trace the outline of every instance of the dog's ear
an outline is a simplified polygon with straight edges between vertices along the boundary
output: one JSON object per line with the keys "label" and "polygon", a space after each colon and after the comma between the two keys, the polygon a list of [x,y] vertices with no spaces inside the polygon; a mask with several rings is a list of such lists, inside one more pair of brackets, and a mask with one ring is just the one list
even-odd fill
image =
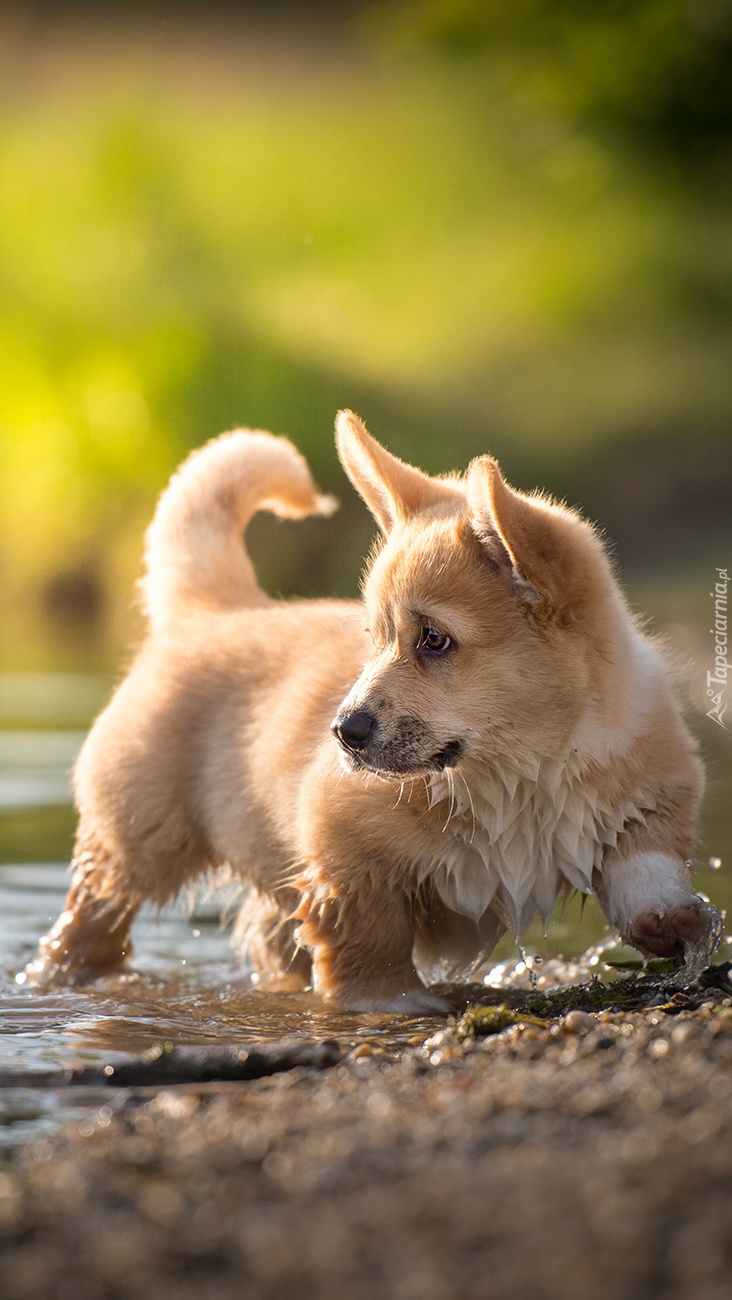
{"label": "dog's ear", "polygon": [[358,417],[348,410],[339,412],[336,423],[336,439],[339,456],[345,471],[385,534],[414,514],[442,505],[448,506],[462,503],[464,510],[464,498],[454,481],[434,479],[390,454],[371,437]]}
{"label": "dog's ear", "polygon": [[528,605],[542,612],[560,615],[586,598],[598,556],[599,544],[590,527],[570,510],[542,497],[528,497],[512,489],[502,478],[498,465],[491,456],[477,458],[469,467],[466,484],[470,524],[500,576],[510,590]]}

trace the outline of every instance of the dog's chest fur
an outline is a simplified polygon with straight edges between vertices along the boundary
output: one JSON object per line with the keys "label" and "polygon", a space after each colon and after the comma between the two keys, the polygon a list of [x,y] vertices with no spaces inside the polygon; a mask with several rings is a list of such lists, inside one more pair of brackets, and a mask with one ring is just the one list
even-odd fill
{"label": "dog's chest fur", "polygon": [[588,792],[585,782],[567,763],[545,763],[533,778],[513,772],[491,773],[471,782],[456,773],[435,775],[430,782],[431,807],[445,811],[443,834],[428,875],[447,907],[477,921],[490,906],[513,935],[520,936],[537,915],[548,918],[564,882],[586,894],[592,891],[593,871],[601,871],[606,848],[614,846],[623,827],[630,821],[644,822],[642,805],[649,806],[643,794],[613,802]]}

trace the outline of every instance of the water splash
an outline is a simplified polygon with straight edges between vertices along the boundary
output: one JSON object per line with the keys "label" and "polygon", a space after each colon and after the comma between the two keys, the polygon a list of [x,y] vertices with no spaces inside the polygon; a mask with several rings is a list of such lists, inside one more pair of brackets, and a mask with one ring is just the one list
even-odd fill
{"label": "water splash", "polygon": [[704,896],[699,896],[703,904],[702,913],[708,920],[708,928],[696,939],[686,940],[684,944],[684,963],[671,977],[670,983],[676,987],[682,988],[691,987],[710,964],[711,958],[723,935],[725,918],[723,913],[714,908]]}
{"label": "water splash", "polygon": [[607,937],[588,947],[578,960],[581,967],[595,973],[598,967],[604,965],[605,954],[619,947],[622,942],[616,934],[611,933]]}

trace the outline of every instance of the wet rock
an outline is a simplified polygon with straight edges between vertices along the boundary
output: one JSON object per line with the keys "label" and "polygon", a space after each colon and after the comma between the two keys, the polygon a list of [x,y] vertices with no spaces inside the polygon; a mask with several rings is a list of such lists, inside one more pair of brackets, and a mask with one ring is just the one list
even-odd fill
{"label": "wet rock", "polygon": [[595,1016],[580,1010],[576,1009],[567,1013],[563,1018],[561,1023],[565,1033],[570,1034],[585,1034],[597,1028],[597,1020]]}

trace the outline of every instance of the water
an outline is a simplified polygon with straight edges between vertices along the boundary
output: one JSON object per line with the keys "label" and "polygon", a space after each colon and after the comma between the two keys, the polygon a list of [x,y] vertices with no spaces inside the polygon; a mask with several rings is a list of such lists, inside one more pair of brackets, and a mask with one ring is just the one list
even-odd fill
{"label": "water", "polygon": [[[152,909],[143,910],[134,928],[135,950],[130,973],[104,977],[83,988],[40,992],[15,980],[33,954],[38,938],[60,911],[68,882],[66,863],[0,865],[0,1070],[23,1071],[116,1062],[166,1040],[178,1044],[238,1044],[284,1037],[337,1038],[344,1049],[361,1041],[387,1042],[391,1047],[428,1034],[443,1023],[442,1019],[405,1019],[377,1013],[355,1014],[327,1010],[315,994],[270,992],[256,987],[254,977],[236,960],[219,917],[227,896],[218,893],[198,902],[192,911],[182,901],[159,915]],[[111,1101],[110,1090],[11,1088],[0,1090],[0,1147],[35,1139],[62,1122],[83,1123],[88,1114]]]}
{"label": "water", "polygon": [[672,983],[680,987],[687,987],[695,982],[704,970],[709,966],[712,956],[724,933],[725,917],[710,904],[706,896],[701,896],[710,922],[708,933],[697,940],[688,940],[684,946],[684,963],[673,976]]}
{"label": "water", "polygon": [[425,1022],[372,1013],[358,1015],[328,1010],[314,994],[269,992],[256,986],[256,978],[237,961],[219,917],[228,897],[223,890],[197,902],[192,911],[183,901],[159,914],[151,908],[143,909],[134,926],[134,954],[129,973],[107,976],[79,989],[42,992],[17,981],[17,975],[33,955],[39,935],[60,912],[68,880],[65,864],[0,865],[0,942],[2,946],[0,1034],[0,1069],[42,1068],[87,1064],[143,1051],[162,1040],[180,1044],[236,1043],[294,1035],[308,1037],[349,1037],[390,1032],[390,1038],[406,1038]]}

